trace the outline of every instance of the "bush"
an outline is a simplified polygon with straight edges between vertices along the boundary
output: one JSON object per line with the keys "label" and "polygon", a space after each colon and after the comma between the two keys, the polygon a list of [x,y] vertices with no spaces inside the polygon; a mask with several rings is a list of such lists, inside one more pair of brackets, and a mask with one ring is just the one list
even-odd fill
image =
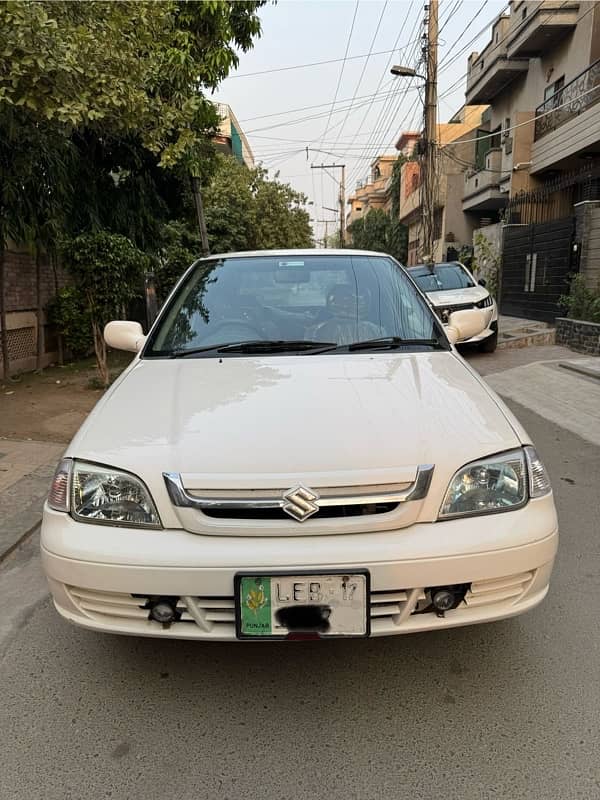
{"label": "bush", "polygon": [[181,222],[173,221],[163,227],[162,234],[163,242],[155,271],[156,287],[159,304],[163,303],[174,286],[182,275],[201,254],[199,250],[198,236]]}
{"label": "bush", "polygon": [[108,370],[106,346],[103,336],[103,329],[107,322],[121,317],[129,302],[142,292],[144,271],[149,267],[149,258],[135,247],[131,241],[123,236],[103,231],[97,233],[81,235],[65,243],[63,247],[64,262],[70,273],[77,293],[81,298],[89,318],[90,326],[98,368],[104,385],[108,386],[110,378]]}
{"label": "bush", "polygon": [[561,297],[560,302],[562,306],[566,309],[567,316],[572,319],[597,323],[600,323],[600,293],[592,290],[586,287],[583,275],[577,274],[572,279],[570,285],[569,294]]}
{"label": "bush", "polygon": [[88,355],[93,347],[90,314],[80,293],[73,286],[68,286],[61,289],[48,305],[47,309],[49,322],[55,326],[63,341],[64,347],[76,358]]}

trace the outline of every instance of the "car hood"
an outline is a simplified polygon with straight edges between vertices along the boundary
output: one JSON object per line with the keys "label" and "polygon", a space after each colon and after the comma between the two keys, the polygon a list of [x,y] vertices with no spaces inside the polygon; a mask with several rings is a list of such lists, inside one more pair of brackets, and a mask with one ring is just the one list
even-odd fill
{"label": "car hood", "polygon": [[444,483],[465,462],[520,445],[518,423],[460,357],[449,351],[413,354],[387,353],[161,360],[137,360],[100,401],[67,450],[69,456],[119,467],[141,476],[155,492],[162,484],[162,472],[182,472],[188,488],[259,488],[294,485],[300,481],[315,486],[342,486],[412,481],[418,464],[433,464]]}
{"label": "car hood", "polygon": [[434,306],[440,307],[470,303],[475,303],[480,301],[487,297],[489,293],[487,289],[481,286],[475,286],[466,288],[451,290],[445,290],[425,293]]}

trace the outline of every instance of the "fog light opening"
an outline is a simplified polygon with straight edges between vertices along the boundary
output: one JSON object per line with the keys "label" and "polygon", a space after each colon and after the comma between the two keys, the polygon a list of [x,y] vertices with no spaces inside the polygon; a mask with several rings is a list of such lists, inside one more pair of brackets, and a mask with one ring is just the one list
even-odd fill
{"label": "fog light opening", "polygon": [[441,587],[437,587],[430,589],[431,604],[435,612],[438,617],[444,617],[446,612],[456,608],[463,600],[469,587],[467,583],[461,585],[457,585]]}
{"label": "fog light opening", "polygon": [[149,610],[149,619],[160,623],[167,628],[172,623],[179,620],[181,616],[181,612],[177,610],[177,603],[180,598],[174,597],[166,597],[162,596],[148,599],[146,606]]}

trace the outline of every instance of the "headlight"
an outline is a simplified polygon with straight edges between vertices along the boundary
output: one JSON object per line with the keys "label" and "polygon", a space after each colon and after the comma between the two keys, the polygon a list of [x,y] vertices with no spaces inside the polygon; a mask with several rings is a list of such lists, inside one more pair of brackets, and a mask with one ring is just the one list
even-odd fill
{"label": "headlight", "polygon": [[519,449],[470,463],[458,471],[453,478],[446,493],[439,515],[440,520],[459,516],[476,515],[512,510],[525,504],[528,499],[527,470],[525,460],[525,450]]}
{"label": "headlight", "polygon": [[151,496],[142,481],[132,474],[107,467],[94,464],[66,459],[59,466],[55,475],[48,499],[50,507],[60,511],[70,511],[72,517],[76,520],[122,526],[137,526],[147,528],[162,528],[161,522]]}

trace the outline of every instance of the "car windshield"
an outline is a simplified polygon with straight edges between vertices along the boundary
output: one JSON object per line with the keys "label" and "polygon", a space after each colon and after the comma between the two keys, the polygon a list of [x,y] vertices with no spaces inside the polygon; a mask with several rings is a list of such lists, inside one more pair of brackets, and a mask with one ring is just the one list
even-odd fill
{"label": "car windshield", "polygon": [[474,282],[468,273],[460,264],[454,263],[446,263],[442,264],[435,264],[432,270],[427,266],[421,266],[410,269],[410,274],[422,291],[427,292],[431,292],[469,288],[475,286]]}
{"label": "car windshield", "polygon": [[447,344],[435,317],[398,264],[386,256],[351,255],[263,255],[202,260],[189,272],[172,297],[150,336],[143,357],[199,355],[229,346],[223,355],[249,351],[272,352],[328,352],[360,342],[379,339],[372,349],[402,345],[428,347]]}

